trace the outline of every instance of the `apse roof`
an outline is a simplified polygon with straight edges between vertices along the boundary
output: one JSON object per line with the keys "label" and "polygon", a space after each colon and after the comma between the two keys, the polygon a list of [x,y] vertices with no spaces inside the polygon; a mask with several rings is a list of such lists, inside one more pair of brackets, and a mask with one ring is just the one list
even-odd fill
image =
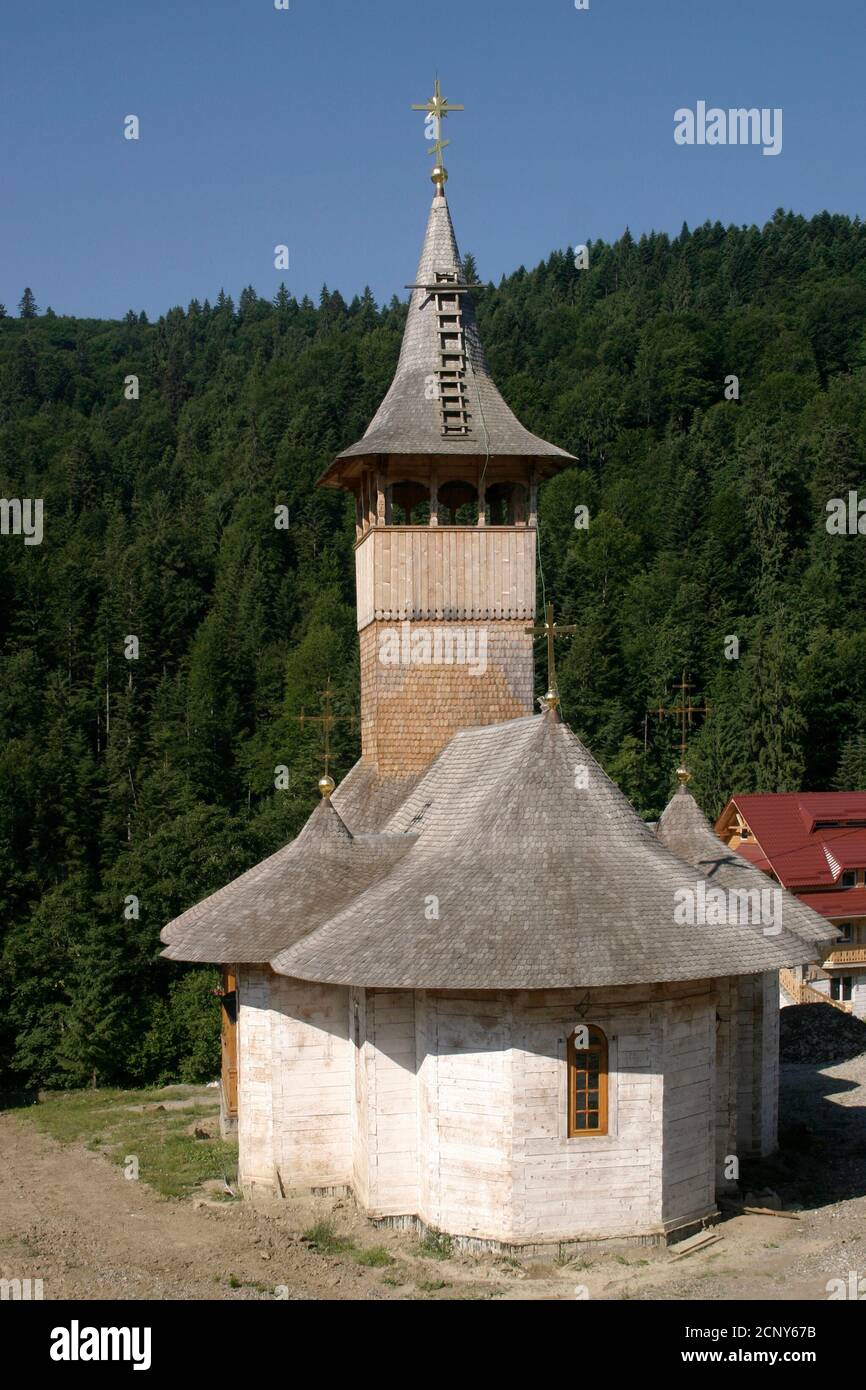
{"label": "apse roof", "polygon": [[[696,867],[712,881],[727,889],[766,890],[772,883],[757,857],[745,857],[739,845],[731,849],[717,837],[697,803],[685,786],[680,786],[663,813],[657,828],[658,837],[679,856]],[[811,910],[814,904],[806,905],[791,893],[782,894],[782,920],[791,932],[807,941],[826,941],[833,938],[835,930],[817,916],[823,909]],[[758,846],[742,846],[753,850]]]}
{"label": "apse roof", "polygon": [[[756,925],[682,926],[674,917],[678,890],[693,891],[705,875],[658,839],[569,728],[552,711],[457,733],[374,834],[363,833],[363,819],[348,829],[334,807],[322,802],[297,841],[169,925],[163,933],[171,959],[270,962],[278,973],[312,981],[398,988],[539,989],[670,981],[751,973],[814,960],[815,943],[788,929],[768,936]],[[812,915],[796,905],[805,922]]]}

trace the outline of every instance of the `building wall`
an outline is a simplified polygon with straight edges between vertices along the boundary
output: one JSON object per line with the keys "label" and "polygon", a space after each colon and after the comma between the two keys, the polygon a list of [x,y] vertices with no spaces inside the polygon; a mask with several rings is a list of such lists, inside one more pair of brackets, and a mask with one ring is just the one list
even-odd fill
{"label": "building wall", "polygon": [[852,1012],[855,1017],[866,1020],[866,972],[861,971],[857,973],[852,971]]}
{"label": "building wall", "polygon": [[740,1157],[767,1156],[778,1148],[779,1030],[779,986],[777,972],[739,977],[737,1017],[737,1151]]}
{"label": "building wall", "polygon": [[402,1215],[417,1210],[419,1201],[419,1168],[415,998],[411,991],[364,991],[366,1032],[360,1034],[361,1043],[354,1053],[355,1066],[364,1075],[367,1093],[366,1114],[359,1118],[358,1131],[360,1142],[355,1169],[367,1168],[358,1185],[368,1193],[364,1204],[372,1216]]}
{"label": "building wall", "polygon": [[271,1032],[272,1028],[270,981],[272,974],[269,967],[243,965],[238,968],[237,983],[238,1033],[238,1111],[239,1183],[245,1194],[259,1190],[272,1191],[275,1183],[275,1167],[273,1121]]}
{"label": "building wall", "polygon": [[[851,1013],[856,1017],[866,1020],[866,972],[853,966],[849,968],[837,968],[832,973],[833,977],[841,977],[850,976],[852,982],[850,1001],[845,1001],[850,1007]],[[831,977],[813,979],[809,981],[810,987],[818,993],[826,996],[829,1000],[831,996]]]}
{"label": "building wall", "polygon": [[349,1034],[349,990],[343,987],[296,981],[271,973],[274,1149],[284,1188],[350,1186],[352,1182],[352,1082]]}
{"label": "building wall", "polygon": [[714,1209],[716,1142],[716,1057],[718,997],[716,991],[705,988],[691,996],[670,1001],[665,1010],[662,1032],[662,1065],[664,1077],[663,1186],[662,1217],[666,1230]]}
{"label": "building wall", "polygon": [[534,621],[536,595],[535,526],[494,526],[474,527],[441,525],[437,526],[373,526],[356,546],[357,625],[360,632],[372,620],[426,622],[445,620],[487,621],[493,619],[521,619],[525,625]]}
{"label": "building wall", "polygon": [[737,1178],[724,1176],[730,1167],[728,1159],[737,1156],[737,1111],[738,1089],[737,1054],[737,1029],[739,981],[737,976],[717,981],[718,1001],[716,1040],[715,1093],[715,1189],[717,1194],[731,1193],[738,1188]]}
{"label": "building wall", "polygon": [[277,975],[268,967],[239,967],[239,1180],[244,1192],[274,1192],[296,1188],[353,1186],[353,1107],[349,1033],[349,991],[343,987],[308,984]]}
{"label": "building wall", "polygon": [[[716,1128],[721,1103],[716,1074],[718,1041],[716,1018],[722,996],[709,981],[603,990],[508,993],[366,990],[306,984],[243,967],[240,1011],[241,1174],[246,1191],[351,1186],[360,1205],[373,1217],[412,1217],[458,1237],[518,1244],[654,1236],[713,1211]],[[609,1131],[606,1135],[568,1138],[566,1040],[580,1021],[602,1028],[609,1044]]]}
{"label": "building wall", "polygon": [[366,990],[354,987],[350,992],[350,1053],[353,1097],[352,1116],[353,1192],[359,1204],[366,1209],[371,1207],[369,1134],[370,1126],[370,1080],[365,1045],[367,1022],[367,1005]]}
{"label": "building wall", "polygon": [[436,992],[424,996],[424,1069],[419,1101],[423,1139],[430,1148],[426,1172],[421,1217],[427,1224],[452,1233],[483,1239],[500,1239],[511,1230],[513,1205],[512,1136],[512,1006],[510,997],[502,994]]}
{"label": "building wall", "polygon": [[[418,996],[419,1126],[421,1154],[420,1216],[429,1224],[462,1236],[521,1244],[654,1235],[714,1209],[714,1102],[716,993],[706,982],[662,987],[636,987],[605,991],[559,991],[477,995],[432,992]],[[568,1137],[566,1042],[578,1021],[603,1029],[609,1046],[609,1119],[607,1136]]]}
{"label": "building wall", "polygon": [[[654,1017],[644,988],[629,995],[629,991],[531,992],[518,996],[515,1023],[514,1102],[514,1236],[521,1240],[589,1239],[641,1233],[660,1229],[661,1197],[662,1080],[659,1072],[660,1052],[659,1018]],[[578,1022],[601,1028],[607,1038],[609,1054],[608,1135],[568,1138],[566,1043]]]}
{"label": "building wall", "polygon": [[[373,764],[381,775],[405,775],[424,770],[459,728],[501,722],[534,712],[533,637],[526,632],[527,621],[494,620],[487,623],[452,621],[412,624],[404,643],[404,629],[400,623],[380,621],[370,622],[360,634],[362,758]],[[422,629],[430,633],[431,663],[419,664],[411,657],[410,635],[422,641]],[[452,642],[451,654],[458,655],[460,640],[469,659],[465,662],[438,660],[434,640],[439,630],[442,658],[449,652],[446,638]],[[401,660],[393,665],[389,658],[396,652]]]}

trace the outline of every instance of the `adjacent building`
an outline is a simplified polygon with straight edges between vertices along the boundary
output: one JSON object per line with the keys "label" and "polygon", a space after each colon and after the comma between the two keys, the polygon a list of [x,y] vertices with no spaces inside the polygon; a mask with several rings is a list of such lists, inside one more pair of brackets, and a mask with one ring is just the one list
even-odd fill
{"label": "adjacent building", "polygon": [[730,799],[716,823],[717,834],[730,847],[799,898],[801,902],[837,929],[837,938],[830,943],[819,967],[804,967],[794,980],[783,979],[783,988],[796,1003],[818,992],[857,1017],[866,1019],[866,791],[736,795]]}

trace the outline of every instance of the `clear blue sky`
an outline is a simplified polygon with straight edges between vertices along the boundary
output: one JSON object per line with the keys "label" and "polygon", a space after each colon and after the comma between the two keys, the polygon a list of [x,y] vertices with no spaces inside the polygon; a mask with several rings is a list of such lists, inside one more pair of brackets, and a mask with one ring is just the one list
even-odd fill
{"label": "clear blue sky", "polygon": [[[429,97],[437,70],[444,95],[468,108],[447,121],[450,202],[461,248],[474,252],[483,279],[535,264],[556,247],[655,228],[677,233],[683,221],[763,222],[780,205],[809,215],[824,208],[861,216],[866,210],[866,5],[863,0],[590,0],[589,12],[576,12],[573,0],[293,0],[287,13],[262,0],[3,0],[0,42],[0,298],[11,312],[27,283],[41,306],[79,315],[120,316],[131,306],[156,316],[173,305],[253,286],[270,297],[283,277],[296,295],[316,295],[324,282],[349,298],[368,283],[379,301],[412,279],[431,190],[421,117],[407,108]],[[758,147],[683,148],[673,142],[674,109],[707,104],[784,108],[783,146],[779,157],[764,157]],[[284,277],[273,269],[273,246],[288,243],[292,266]],[[132,113],[142,121],[139,142],[123,139],[123,118]]]}

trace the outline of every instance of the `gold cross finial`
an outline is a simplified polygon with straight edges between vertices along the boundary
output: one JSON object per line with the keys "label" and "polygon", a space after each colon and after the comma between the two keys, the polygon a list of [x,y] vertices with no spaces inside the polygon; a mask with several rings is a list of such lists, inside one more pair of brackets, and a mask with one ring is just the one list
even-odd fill
{"label": "gold cross finial", "polygon": [[435,164],[431,177],[440,192],[444,191],[444,185],[448,175],[442,163],[442,151],[451,141],[441,139],[441,120],[451,112],[465,110],[462,104],[453,104],[442,97],[439,79],[436,77],[433,97],[424,104],[413,104],[411,110],[426,112],[425,133],[428,138],[434,138],[434,143],[427,153],[435,156]]}
{"label": "gold cross finial", "polygon": [[523,630],[528,634],[535,636],[545,636],[547,640],[548,688],[541,701],[547,709],[554,709],[560,704],[556,678],[554,640],[558,636],[576,632],[576,625],[559,625],[554,622],[553,603],[547,603],[545,610],[545,622],[543,626],[536,626]]}
{"label": "gold cross finial", "polygon": [[688,748],[688,733],[694,715],[703,714],[710,715],[711,709],[709,705],[702,706],[693,704],[690,695],[686,694],[695,687],[687,680],[687,675],[684,670],[680,685],[673,688],[679,691],[681,697],[678,703],[670,707],[659,706],[655,712],[660,721],[667,716],[674,716],[680,723],[680,742],[679,746],[681,761],[677,771],[678,780],[683,786],[690,780],[691,775],[686,766],[686,756]]}
{"label": "gold cross finial", "polygon": [[335,783],[330,774],[331,751],[330,742],[331,731],[336,723],[345,721],[355,724],[356,715],[334,715],[331,705],[332,695],[331,681],[329,675],[324,692],[319,692],[322,703],[323,713],[317,716],[309,715],[302,709],[301,714],[293,717],[304,727],[306,723],[318,723],[322,725],[324,740],[324,774],[318,781],[319,792],[324,797],[329,797],[335,788]]}

